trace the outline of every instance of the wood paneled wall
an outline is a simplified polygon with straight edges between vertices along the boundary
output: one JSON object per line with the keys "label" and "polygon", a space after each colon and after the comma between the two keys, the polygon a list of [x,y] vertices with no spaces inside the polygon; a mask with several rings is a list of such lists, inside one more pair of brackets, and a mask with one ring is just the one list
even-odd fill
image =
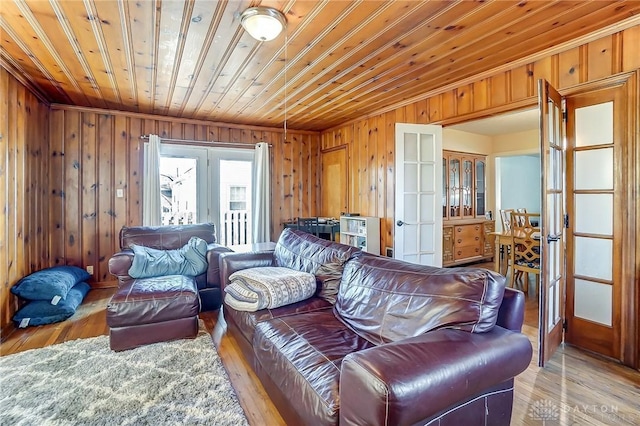
{"label": "wood paneled wall", "polygon": [[51,264],[48,248],[49,240],[49,198],[47,182],[49,169],[47,160],[49,155],[48,140],[49,107],[41,102],[24,86],[0,66],[0,205],[0,319],[0,326],[4,335],[17,308],[18,300],[10,293],[10,289],[21,277]]}
{"label": "wood paneled wall", "polygon": [[[51,217],[49,225],[52,244],[50,254],[53,264],[94,265],[94,282],[104,283],[113,280],[108,271],[108,261],[111,255],[119,249],[118,234],[122,226],[140,225],[142,220],[143,143],[139,136],[153,133],[168,138],[201,141],[205,147],[208,140],[252,144],[262,141],[272,143],[271,155],[272,205],[271,232],[274,239],[279,236],[284,221],[295,217],[315,214],[319,190],[319,134],[312,132],[287,131],[287,142],[283,141],[283,132],[278,129],[227,125],[198,121],[60,106],[54,105],[51,112],[50,167],[49,185]],[[115,197],[116,189],[124,189],[124,198]]]}
{"label": "wood paneled wall", "polygon": [[[288,130],[286,142],[281,129],[231,125],[200,121],[54,105],[50,107],[41,103],[22,85],[0,66],[0,95],[8,94],[0,99],[2,143],[0,163],[0,199],[2,203],[0,235],[0,265],[10,265],[0,270],[2,286],[0,295],[1,327],[6,331],[17,308],[18,299],[9,292],[10,287],[26,274],[45,267],[59,265],[94,266],[93,284],[114,281],[108,271],[108,259],[119,249],[118,234],[123,225],[140,225],[142,214],[142,135],[153,133],[169,138],[203,141],[221,141],[253,144],[261,140],[271,143],[272,216],[271,221],[272,238],[277,239],[282,229],[282,222],[300,216],[318,215],[319,179],[319,134],[313,132]],[[124,198],[114,197],[118,188],[124,189]]]}
{"label": "wood paneled wall", "polygon": [[519,108],[536,103],[538,78],[544,78],[557,88],[561,90],[640,68],[640,25],[618,33],[598,39],[575,48],[537,60],[443,92],[428,94],[423,99],[391,111],[368,117],[321,132],[321,147],[323,151],[344,145],[348,145],[349,193],[348,211],[381,218],[381,249],[393,246],[394,192],[394,166],[395,123],[451,123],[461,121],[466,117],[478,117],[493,112]]}

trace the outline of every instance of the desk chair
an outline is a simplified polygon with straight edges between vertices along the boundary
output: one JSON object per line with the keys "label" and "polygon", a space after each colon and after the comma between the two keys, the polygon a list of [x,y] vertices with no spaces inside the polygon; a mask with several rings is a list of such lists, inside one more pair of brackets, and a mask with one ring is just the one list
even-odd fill
{"label": "desk chair", "polygon": [[319,224],[318,217],[314,217],[302,218],[299,217],[297,220],[297,229],[314,235],[319,237]]}
{"label": "desk chair", "polygon": [[511,230],[512,240],[510,259],[511,266],[510,286],[513,287],[516,273],[522,272],[526,274],[523,286],[523,291],[528,294],[528,274],[532,273],[536,275],[536,294],[538,293],[540,285],[540,275],[541,271],[540,258],[540,228],[531,225],[531,220],[539,220],[539,214],[524,213],[512,212]]}

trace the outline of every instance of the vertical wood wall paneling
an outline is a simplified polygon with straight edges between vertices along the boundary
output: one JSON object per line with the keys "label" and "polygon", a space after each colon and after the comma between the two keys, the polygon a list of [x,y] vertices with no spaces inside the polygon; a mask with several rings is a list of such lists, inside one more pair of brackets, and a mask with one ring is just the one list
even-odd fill
{"label": "vertical wood wall paneling", "polygon": [[49,215],[50,204],[48,198],[49,188],[47,180],[49,165],[47,160],[49,152],[48,106],[40,103],[35,96],[4,69],[0,67],[0,201],[0,274],[0,326],[2,336],[6,336],[13,327],[12,318],[19,306],[18,298],[11,294],[10,289],[22,277],[45,267],[51,266],[52,260],[48,257]]}
{"label": "vertical wood wall paneling", "polygon": [[[94,286],[114,281],[108,271],[108,261],[112,254],[119,250],[118,235],[122,225],[141,225],[143,165],[143,142],[139,136],[151,133],[178,139],[195,139],[199,135],[204,146],[213,140],[253,144],[260,140],[273,144],[272,154],[273,208],[271,227],[273,240],[279,236],[284,221],[300,215],[317,215],[319,189],[318,174],[320,134],[289,131],[287,144],[282,141],[282,132],[256,129],[249,130],[240,126],[229,127],[191,120],[185,123],[179,119],[128,114],[108,114],[103,111],[56,106],[52,112],[50,121],[52,144],[51,166],[57,170],[50,183],[51,201],[63,200],[53,207],[56,213],[50,225],[60,226],[56,235],[63,243],[58,247],[52,240],[52,248],[58,262],[86,267],[94,265]],[[123,189],[124,198],[115,197],[117,188]]]}
{"label": "vertical wood wall paneling", "polygon": [[0,324],[2,329],[10,320],[11,310],[8,306],[9,300],[9,272],[8,235],[8,220],[9,216],[8,209],[9,184],[8,179],[9,165],[8,161],[9,151],[8,145],[9,123],[9,104],[8,99],[10,79],[13,80],[5,70],[0,68],[0,108],[0,216],[0,266],[0,308]]}
{"label": "vertical wood wall paneling", "polygon": [[98,228],[94,230],[98,244],[94,246],[94,277],[97,282],[104,282],[109,278],[108,263],[110,256],[115,252],[117,247],[114,232],[118,214],[126,214],[122,212],[115,212],[114,203],[115,192],[113,188],[115,163],[114,158],[114,144],[117,139],[114,133],[114,117],[106,114],[98,114],[98,136],[97,140],[98,160],[97,184],[94,192],[98,194],[97,217]]}
{"label": "vertical wood wall paneling", "polygon": [[[622,72],[640,68],[640,25],[619,33],[599,39],[581,46],[499,73],[488,78],[464,85],[399,108],[375,117],[378,130],[384,125],[386,131],[384,147],[380,145],[380,135],[363,130],[372,124],[370,116],[321,132],[322,149],[343,145],[348,145],[349,156],[348,163],[350,182],[349,210],[360,214],[381,217],[381,247],[393,247],[394,192],[395,178],[393,171],[393,156],[395,141],[395,124],[401,122],[431,123],[440,122],[470,113],[476,114],[489,109],[529,101],[534,104],[537,93],[536,83],[538,78],[545,78],[561,90]],[[380,156],[387,155],[387,166],[386,179],[377,183],[385,186],[376,188],[378,195],[375,203],[363,196],[372,186],[371,174],[366,169],[372,165],[372,159],[366,155],[371,149],[372,144],[376,145],[373,163],[378,166],[384,162]],[[350,130],[354,137],[348,138],[344,137]],[[385,205],[383,215],[379,204]],[[426,120],[421,121],[422,114],[426,114]]]}
{"label": "vertical wood wall paneling", "polygon": [[378,140],[377,117],[368,118],[367,125],[368,138],[369,140],[367,154],[367,166],[369,182],[367,193],[367,202],[369,206],[369,211],[375,212],[377,215],[378,207],[378,158],[380,157],[377,151],[378,144]]}
{"label": "vertical wood wall paneling", "polygon": [[80,140],[81,136],[81,113],[77,111],[69,111],[65,114],[64,127],[65,146],[64,153],[64,167],[62,171],[64,184],[64,195],[63,200],[65,223],[65,258],[67,264],[82,267],[81,239],[81,228],[80,224],[82,215],[81,192],[80,154],[81,146]]}
{"label": "vertical wood wall paneling", "polygon": [[[378,126],[384,126],[386,130],[384,141],[384,149],[387,155],[385,187],[384,194],[385,213],[380,223],[386,223],[386,227],[381,230],[381,247],[389,247],[393,248],[393,239],[395,224],[394,220],[395,212],[395,160],[395,114],[392,112],[387,112],[381,119],[382,123]],[[427,119],[429,112],[427,108]]]}
{"label": "vertical wood wall paneling", "polygon": [[15,272],[17,277],[21,277],[25,275],[29,272],[30,266],[25,254],[25,237],[24,233],[25,229],[28,225],[28,214],[25,193],[25,170],[30,165],[26,164],[29,158],[25,155],[28,148],[27,131],[25,127],[30,124],[25,121],[26,110],[25,99],[26,90],[20,85],[17,89],[15,106],[16,106],[14,118],[16,127],[14,135],[15,140],[10,142],[13,146],[13,163],[15,168],[15,172],[13,176],[16,190],[13,198],[13,207],[12,216],[10,220],[13,224],[15,235],[15,256],[12,263],[15,265]]}
{"label": "vertical wood wall paneling", "polygon": [[614,68],[612,50],[613,52],[613,36],[608,36],[587,44],[587,59],[588,81],[591,81],[606,77],[620,71]]}
{"label": "vertical wood wall paneling", "polygon": [[49,174],[49,255],[52,263],[56,265],[65,265],[65,253],[64,249],[65,235],[65,221],[64,198],[65,194],[64,177],[64,121],[65,111],[60,110],[51,112],[50,119],[50,134],[49,145],[50,147]]}
{"label": "vertical wood wall paneling", "polygon": [[96,258],[99,231],[98,222],[98,166],[99,152],[96,144],[97,120],[97,115],[89,112],[80,113],[81,121],[81,159],[80,164],[81,208],[82,215],[80,237],[79,243],[81,243],[82,255],[80,262],[77,266],[85,268],[90,265],[94,267],[92,280],[96,278],[98,270]]}
{"label": "vertical wood wall paneling", "polygon": [[140,225],[142,222],[142,182],[143,160],[143,144],[139,136],[145,134],[143,128],[143,119],[136,117],[130,117],[129,122],[128,144],[129,178],[127,196],[128,221],[126,225],[131,226]]}
{"label": "vertical wood wall paneling", "polygon": [[114,198],[113,209],[115,213],[113,228],[113,232],[114,250],[119,249],[118,236],[120,229],[128,224],[128,220],[129,212],[127,202],[129,198],[128,190],[130,157],[129,154],[129,120],[123,116],[118,115],[114,117],[114,150],[113,171],[114,193],[119,189],[122,190],[123,196]]}
{"label": "vertical wood wall paneling", "polygon": [[636,26],[626,30],[622,34],[622,71],[631,71],[640,68],[640,54],[638,46],[640,46],[640,26]]}
{"label": "vertical wood wall paneling", "polygon": [[569,87],[581,83],[581,69],[580,48],[574,48],[559,54],[559,85],[562,87]]}
{"label": "vertical wood wall paneling", "polygon": [[372,159],[377,162],[375,165],[377,178],[376,179],[376,190],[373,195],[376,197],[376,212],[375,216],[383,218],[380,222],[380,242],[381,254],[385,254],[385,247],[383,244],[385,241],[385,235],[389,226],[388,219],[386,219],[386,207],[385,192],[387,177],[387,161],[388,157],[386,148],[387,140],[386,142],[387,127],[385,123],[384,116],[379,116],[375,118],[375,127],[377,134],[376,155]]}

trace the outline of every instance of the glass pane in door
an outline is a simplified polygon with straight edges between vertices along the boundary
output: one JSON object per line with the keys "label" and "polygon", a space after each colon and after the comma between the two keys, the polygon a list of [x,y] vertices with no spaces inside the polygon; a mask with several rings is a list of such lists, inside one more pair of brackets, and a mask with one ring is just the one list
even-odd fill
{"label": "glass pane in door", "polygon": [[220,160],[220,186],[219,190],[220,206],[220,226],[219,239],[221,244],[228,245],[249,244],[252,240],[251,211],[252,189],[252,162],[247,161]]}
{"label": "glass pane in door", "polygon": [[197,208],[197,158],[182,158],[167,156],[160,156],[160,177],[162,213],[162,225],[176,225],[198,223]]}

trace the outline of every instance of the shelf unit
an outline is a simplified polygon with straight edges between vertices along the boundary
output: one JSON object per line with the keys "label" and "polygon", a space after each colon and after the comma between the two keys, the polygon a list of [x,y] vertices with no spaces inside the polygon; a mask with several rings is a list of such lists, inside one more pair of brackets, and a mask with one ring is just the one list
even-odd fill
{"label": "shelf unit", "polygon": [[363,251],[379,255],[380,253],[380,218],[376,217],[352,216],[340,216],[340,242],[349,245],[362,249]]}

